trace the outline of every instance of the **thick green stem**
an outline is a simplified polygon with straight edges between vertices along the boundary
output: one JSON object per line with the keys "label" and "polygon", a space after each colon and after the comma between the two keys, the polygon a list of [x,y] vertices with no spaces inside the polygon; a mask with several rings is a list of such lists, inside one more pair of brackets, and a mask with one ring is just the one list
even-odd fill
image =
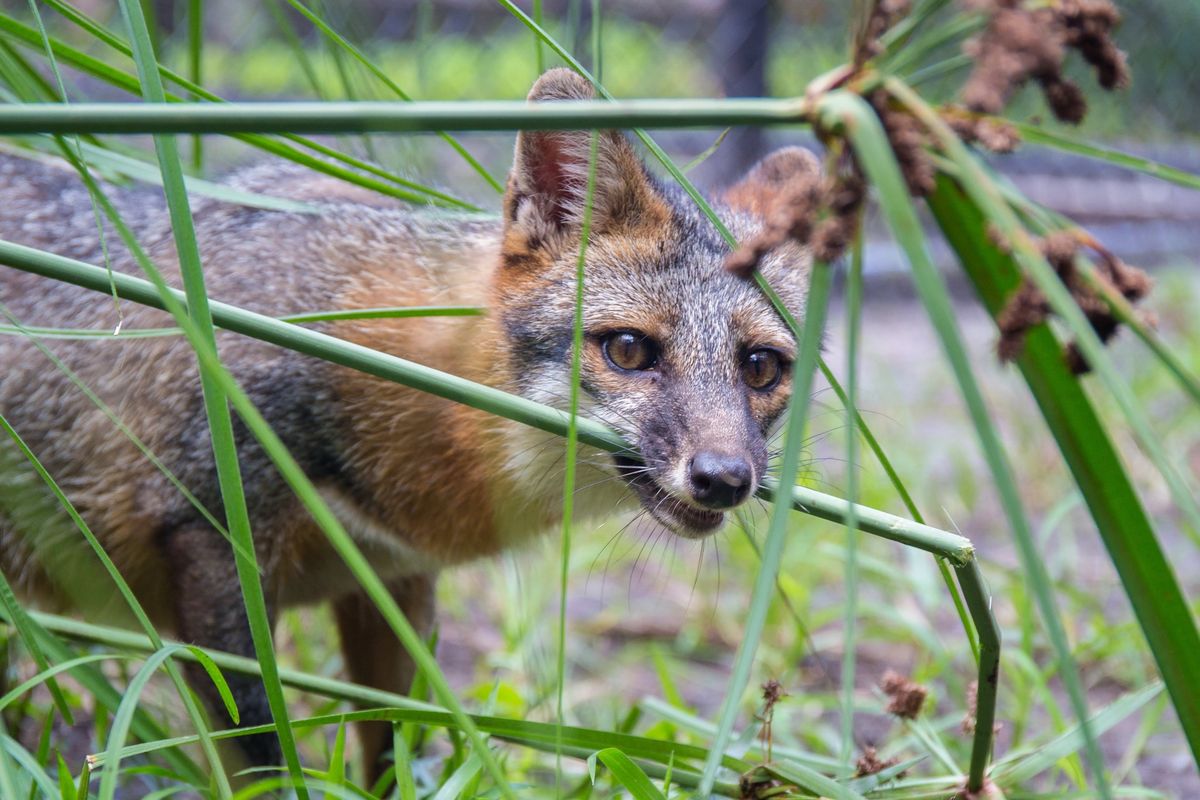
{"label": "thick green stem", "polygon": [[120,134],[173,133],[327,133],[475,131],[651,127],[694,128],[722,128],[734,125],[792,125],[806,122],[809,105],[802,99],[746,99],[700,100],[657,99],[612,101],[565,101],[534,105],[522,101],[390,102],[295,102],[181,103],[76,103],[69,106],[42,104],[11,104],[0,106],[0,134],[62,133]]}
{"label": "thick green stem", "polygon": [[992,610],[992,605],[977,559],[956,568],[957,576],[977,631],[980,645],[974,724],[974,737],[969,768],[968,788],[977,792],[983,785],[985,772],[991,753],[996,708],[1001,645],[1000,630]]}

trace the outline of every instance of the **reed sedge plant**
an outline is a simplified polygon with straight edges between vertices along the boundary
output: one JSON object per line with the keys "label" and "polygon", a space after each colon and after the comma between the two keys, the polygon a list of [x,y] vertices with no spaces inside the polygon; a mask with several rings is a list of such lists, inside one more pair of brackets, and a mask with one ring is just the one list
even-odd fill
{"label": "reed sedge plant", "polygon": [[[1200,644],[1194,615],[1123,447],[1133,441],[1194,549],[1200,539],[1196,481],[1097,331],[1099,317],[1131,328],[1143,370],[1184,399],[1183,429],[1193,436],[1200,394],[1193,343],[1165,341],[1103,274],[1110,255],[1083,230],[1031,202],[1001,181],[976,148],[1009,136],[1200,189],[1198,177],[1030,125],[1011,127],[991,108],[932,105],[918,90],[927,76],[971,73],[966,84],[989,88],[987,52],[1005,45],[995,21],[1000,13],[1050,15],[1058,5],[856,2],[846,62],[791,99],[615,102],[601,80],[604,8],[593,1],[590,53],[570,53],[536,3],[530,16],[508,0],[498,0],[529,38],[530,65],[566,64],[591,80],[602,100],[535,109],[518,102],[416,102],[318,5],[289,0],[276,21],[320,102],[229,104],[203,85],[205,2],[186,3],[185,75],[164,66],[162,33],[137,0],[119,0],[121,16],[99,21],[66,0],[30,0],[28,12],[0,12],[0,130],[7,147],[52,154],[69,162],[146,274],[141,279],[0,240],[0,263],[170,311],[177,327],[115,336],[185,336],[197,355],[221,481],[224,520],[209,516],[231,541],[258,656],[252,660],[181,645],[160,636],[60,486],[4,418],[0,424],[21,460],[3,460],[4,469],[33,469],[95,550],[98,566],[141,623],[138,633],[28,609],[0,579],[0,615],[16,685],[0,687],[0,797],[254,796],[435,798],[544,796],[901,798],[1034,796],[1161,796],[1138,786],[1137,766],[1159,721],[1173,713],[1193,755],[1200,755]],[[337,362],[564,436],[568,465],[579,442],[615,452],[626,446],[613,432],[578,414],[578,385],[566,413],[296,325],[338,314],[321,308],[299,319],[274,319],[208,299],[190,216],[189,193],[278,208],[276,198],[238,195],[202,179],[209,136],[219,134],[362,187],[418,204],[474,210],[474,203],[398,174],[370,158],[383,133],[434,132],[492,194],[501,183],[454,134],[480,130],[629,127],[663,169],[690,194],[736,254],[754,243],[737,242],[646,127],[723,127],[737,123],[812,128],[826,145],[829,174],[859,188],[856,202],[811,207],[815,229],[845,234],[819,243],[803,324],[789,317],[801,346],[776,483],[762,490],[765,514],[740,518],[742,535],[722,540],[738,580],[713,596],[739,598],[735,625],[713,601],[710,620],[732,632],[719,686],[702,710],[681,696],[686,659],[656,643],[650,650],[661,697],[610,696],[606,713],[573,701],[581,672],[567,606],[571,586],[606,554],[568,523],[556,545],[560,574],[554,598],[510,572],[498,576],[510,594],[502,609],[555,607],[554,657],[542,681],[509,667],[474,691],[454,687],[315,488],[220,361],[215,327]],[[862,196],[869,191],[908,263],[917,296],[940,347],[983,463],[977,481],[995,496],[1019,566],[1002,570],[964,536],[927,525],[902,465],[913,459],[888,448],[859,407],[863,365]],[[278,647],[267,622],[231,429],[234,412],[248,426],[412,655],[421,673],[411,698],[331,679],[324,642],[305,625],[283,627],[291,647]],[[1104,629],[1085,642],[1071,616],[1092,605],[1062,582],[1027,509],[1022,465],[1007,447],[917,214],[927,208],[986,311],[1019,346],[1010,353],[1041,417],[1029,425],[1052,435],[1071,480],[1054,520],[1085,506],[1114,568],[1133,615],[1119,645]],[[233,777],[223,768],[216,742],[256,730],[214,731],[179,676],[178,661],[198,661],[223,693],[227,674],[261,675],[286,760],[278,772]],[[170,289],[92,175],[158,182],[166,194],[184,278],[184,291]],[[849,465],[843,497],[813,489],[807,469],[818,370],[832,391]],[[378,786],[364,786],[345,731],[358,718],[393,722],[396,766]],[[914,681],[895,677],[881,694],[856,688],[860,648],[882,639],[916,652]],[[839,255],[848,246],[845,363],[827,363],[819,349]],[[833,626],[841,676],[822,689],[789,687],[798,660]],[[1081,663],[1139,662],[1138,683],[1100,708],[1090,704]],[[952,639],[930,619],[915,625],[878,598],[916,594],[958,623]],[[34,337],[53,368],[56,337],[95,337],[91,331],[29,329],[6,312],[0,335]],[[340,85],[321,87],[298,24],[336,59]],[[538,640],[508,619],[505,652],[537,670]],[[890,570],[880,546],[925,551],[933,558],[910,578]],[[142,102],[93,104],[72,88],[79,77],[106,83]],[[1118,725],[1136,727],[1121,759],[1106,759],[1097,738]],[[882,740],[865,740],[859,723],[890,705],[897,720]],[[81,712],[93,718],[86,759],[79,759],[67,740]],[[1014,296],[1037,296],[1040,315],[1014,334]],[[1073,242],[1070,278],[1044,243],[1064,232]],[[1044,70],[1036,74],[1057,106],[1080,97]],[[933,709],[905,711],[901,696],[925,698],[920,682],[942,688]],[[374,309],[376,316],[480,313],[470,308]],[[1091,30],[1083,55],[1100,62],[1104,39]],[[129,144],[126,134],[153,134],[153,152]],[[820,589],[842,598],[833,611],[813,599]],[[1073,375],[1064,348],[1093,375]],[[969,59],[957,47],[972,36],[981,36]],[[190,159],[181,155],[176,134],[190,134]],[[133,435],[112,414],[115,436]],[[1011,727],[998,749],[995,726]],[[309,134],[338,134],[334,145]]]}

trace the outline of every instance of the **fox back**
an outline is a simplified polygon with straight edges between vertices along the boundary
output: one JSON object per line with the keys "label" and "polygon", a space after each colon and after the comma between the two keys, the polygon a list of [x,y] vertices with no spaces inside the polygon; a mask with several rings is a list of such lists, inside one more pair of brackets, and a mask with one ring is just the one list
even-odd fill
{"label": "fox back", "polygon": [[[768,437],[788,401],[797,342],[760,288],[722,268],[730,247],[684,193],[652,176],[623,134],[596,133],[594,192],[587,203],[592,133],[544,131],[520,133],[500,218],[405,209],[371,193],[292,167],[263,164],[232,176],[234,188],[306,204],[295,212],[195,197],[191,207],[209,295],[268,316],[394,306],[463,305],[485,307],[483,316],[353,320],[319,323],[321,331],[563,409],[569,405],[577,284],[584,218],[589,217],[582,290],[581,414],[614,428],[631,446],[623,456],[581,448],[577,512],[582,518],[635,508],[683,537],[707,536],[757,487],[768,467]],[[157,622],[200,645],[253,654],[229,546],[213,524],[224,516],[194,356],[183,336],[41,338],[35,333],[0,337],[0,408],[88,523]],[[497,552],[555,524],[562,513],[563,446],[557,437],[374,377],[245,337],[219,334],[220,357],[300,463],[419,628],[431,623],[433,579],[441,568]],[[238,453],[263,580],[271,608],[326,599],[333,600],[352,678],[383,688],[406,691],[412,665],[252,436],[237,426]],[[118,612],[113,593],[96,585],[92,557],[71,522],[13,446],[0,441],[0,568],[20,589],[49,605]],[[135,273],[138,266],[109,225],[100,232],[89,196],[69,169],[0,156],[0,238]],[[170,327],[168,314],[0,266],[0,313],[26,328],[136,329]],[[760,232],[773,200],[796,177],[818,168],[811,154],[791,147],[772,154],[712,203],[739,240]],[[169,223],[158,192],[104,186],[152,260],[179,286],[179,271]],[[809,262],[806,253],[784,245],[759,265],[794,316],[801,317]],[[532,88],[532,101],[591,98],[591,86],[567,70],[552,70]],[[244,725],[270,720],[260,683],[242,678],[233,685]],[[246,737],[245,753],[255,763],[278,762],[274,738]],[[363,749],[372,768],[385,743],[382,732],[367,730]]]}

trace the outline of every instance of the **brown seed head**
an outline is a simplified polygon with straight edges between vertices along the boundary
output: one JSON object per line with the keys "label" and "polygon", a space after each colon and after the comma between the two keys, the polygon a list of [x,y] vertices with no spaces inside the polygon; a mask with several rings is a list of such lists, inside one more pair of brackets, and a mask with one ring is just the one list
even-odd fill
{"label": "brown seed head", "polygon": [[867,746],[856,762],[856,777],[862,777],[876,774],[899,763],[899,758],[881,759],[879,758],[875,747]]}
{"label": "brown seed head", "polygon": [[889,670],[883,677],[880,685],[884,692],[891,700],[887,708],[887,712],[900,718],[910,720],[914,719],[919,715],[928,694],[926,688],[893,671]]}

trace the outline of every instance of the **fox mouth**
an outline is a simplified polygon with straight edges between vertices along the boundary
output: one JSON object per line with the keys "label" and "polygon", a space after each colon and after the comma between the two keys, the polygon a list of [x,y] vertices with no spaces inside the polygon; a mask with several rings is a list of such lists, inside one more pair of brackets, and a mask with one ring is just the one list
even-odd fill
{"label": "fox mouth", "polygon": [[716,531],[724,521],[725,515],[723,511],[701,508],[684,501],[662,487],[642,462],[623,456],[614,456],[616,467],[623,480],[635,491],[643,507],[654,519],[677,535],[687,538],[702,538]]}

